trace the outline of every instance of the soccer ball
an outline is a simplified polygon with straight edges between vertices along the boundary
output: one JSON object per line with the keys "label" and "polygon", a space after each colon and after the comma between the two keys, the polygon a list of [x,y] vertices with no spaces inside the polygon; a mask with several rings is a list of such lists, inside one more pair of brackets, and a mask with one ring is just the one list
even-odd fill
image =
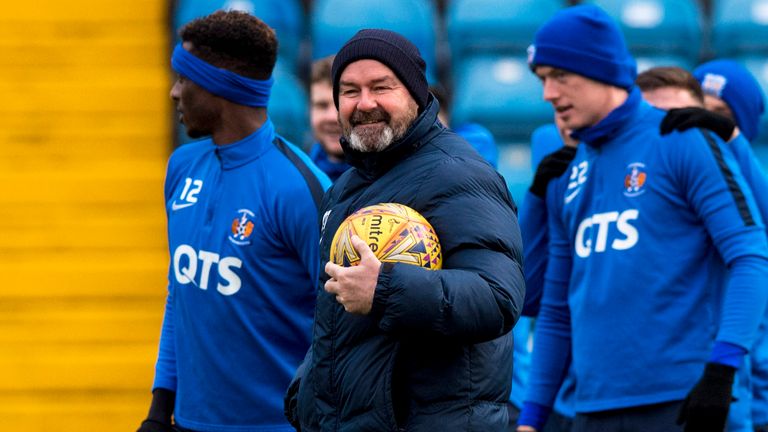
{"label": "soccer ball", "polygon": [[345,267],[359,265],[360,258],[353,246],[351,240],[352,235],[356,235],[365,241],[380,261],[386,262],[411,264],[433,270],[440,269],[442,264],[441,248],[435,231],[425,218],[413,209],[399,203],[382,203],[363,208],[348,216],[336,232],[332,240],[330,252],[330,261]]}

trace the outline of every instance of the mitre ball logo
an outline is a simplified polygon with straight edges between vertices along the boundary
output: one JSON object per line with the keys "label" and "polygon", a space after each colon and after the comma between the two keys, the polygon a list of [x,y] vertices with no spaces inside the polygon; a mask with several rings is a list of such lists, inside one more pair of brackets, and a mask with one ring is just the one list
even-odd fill
{"label": "mitre ball logo", "polygon": [[356,235],[365,241],[381,262],[405,263],[433,270],[441,269],[442,263],[442,255],[438,238],[433,228],[425,218],[416,211],[404,205],[396,203],[382,203],[362,208],[347,217],[336,232],[331,243],[330,261],[345,267],[359,265],[360,258],[351,241],[352,236]]}

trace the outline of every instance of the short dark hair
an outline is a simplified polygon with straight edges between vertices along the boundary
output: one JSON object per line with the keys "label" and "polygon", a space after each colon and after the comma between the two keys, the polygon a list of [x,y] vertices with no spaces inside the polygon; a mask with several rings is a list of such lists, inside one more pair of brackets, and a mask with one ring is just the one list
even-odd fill
{"label": "short dark hair", "polygon": [[330,55],[313,62],[311,70],[311,84],[323,83],[327,83],[332,87],[332,67],[335,55]]}
{"label": "short dark hair", "polygon": [[673,87],[688,90],[696,100],[703,103],[704,95],[699,82],[690,72],[680,67],[674,66],[662,66],[651,68],[639,74],[636,80],[637,85],[641,91],[648,91],[666,87]]}
{"label": "short dark hair", "polygon": [[182,41],[193,44],[192,53],[203,60],[213,65],[249,78],[263,80],[268,79],[271,75],[275,65],[277,56],[277,40],[274,30],[257,17],[242,11],[219,11],[194,20],[183,26],[179,32]]}

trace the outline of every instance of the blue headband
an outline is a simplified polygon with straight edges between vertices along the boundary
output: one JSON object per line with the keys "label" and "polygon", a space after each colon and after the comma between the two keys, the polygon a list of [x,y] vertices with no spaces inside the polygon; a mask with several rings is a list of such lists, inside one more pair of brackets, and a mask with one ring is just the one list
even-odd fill
{"label": "blue headband", "polygon": [[180,42],[174,49],[171,61],[174,70],[211,93],[238,104],[253,107],[266,107],[269,101],[270,91],[274,81],[273,76],[266,80],[257,80],[248,78],[224,69],[213,66],[193,55],[183,48]]}

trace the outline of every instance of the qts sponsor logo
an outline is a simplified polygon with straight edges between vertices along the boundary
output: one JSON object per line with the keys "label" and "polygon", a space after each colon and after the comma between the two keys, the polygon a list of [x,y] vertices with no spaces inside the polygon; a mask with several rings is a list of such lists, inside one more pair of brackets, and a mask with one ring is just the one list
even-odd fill
{"label": "qts sponsor logo", "polygon": [[174,275],[177,282],[184,285],[191,284],[203,290],[207,290],[210,284],[211,272],[215,272],[216,290],[220,293],[227,296],[235,294],[242,286],[241,280],[235,270],[242,267],[242,261],[235,257],[221,257],[216,253],[202,250],[198,251],[185,243],[176,248],[173,255],[173,265]]}
{"label": "qts sponsor logo", "polygon": [[635,246],[640,238],[637,230],[630,222],[638,218],[640,212],[635,209],[629,209],[620,213],[616,211],[596,214],[582,220],[578,227],[575,240],[575,253],[582,258],[589,257],[592,252],[599,253],[605,252],[609,245],[612,250],[626,250]]}

